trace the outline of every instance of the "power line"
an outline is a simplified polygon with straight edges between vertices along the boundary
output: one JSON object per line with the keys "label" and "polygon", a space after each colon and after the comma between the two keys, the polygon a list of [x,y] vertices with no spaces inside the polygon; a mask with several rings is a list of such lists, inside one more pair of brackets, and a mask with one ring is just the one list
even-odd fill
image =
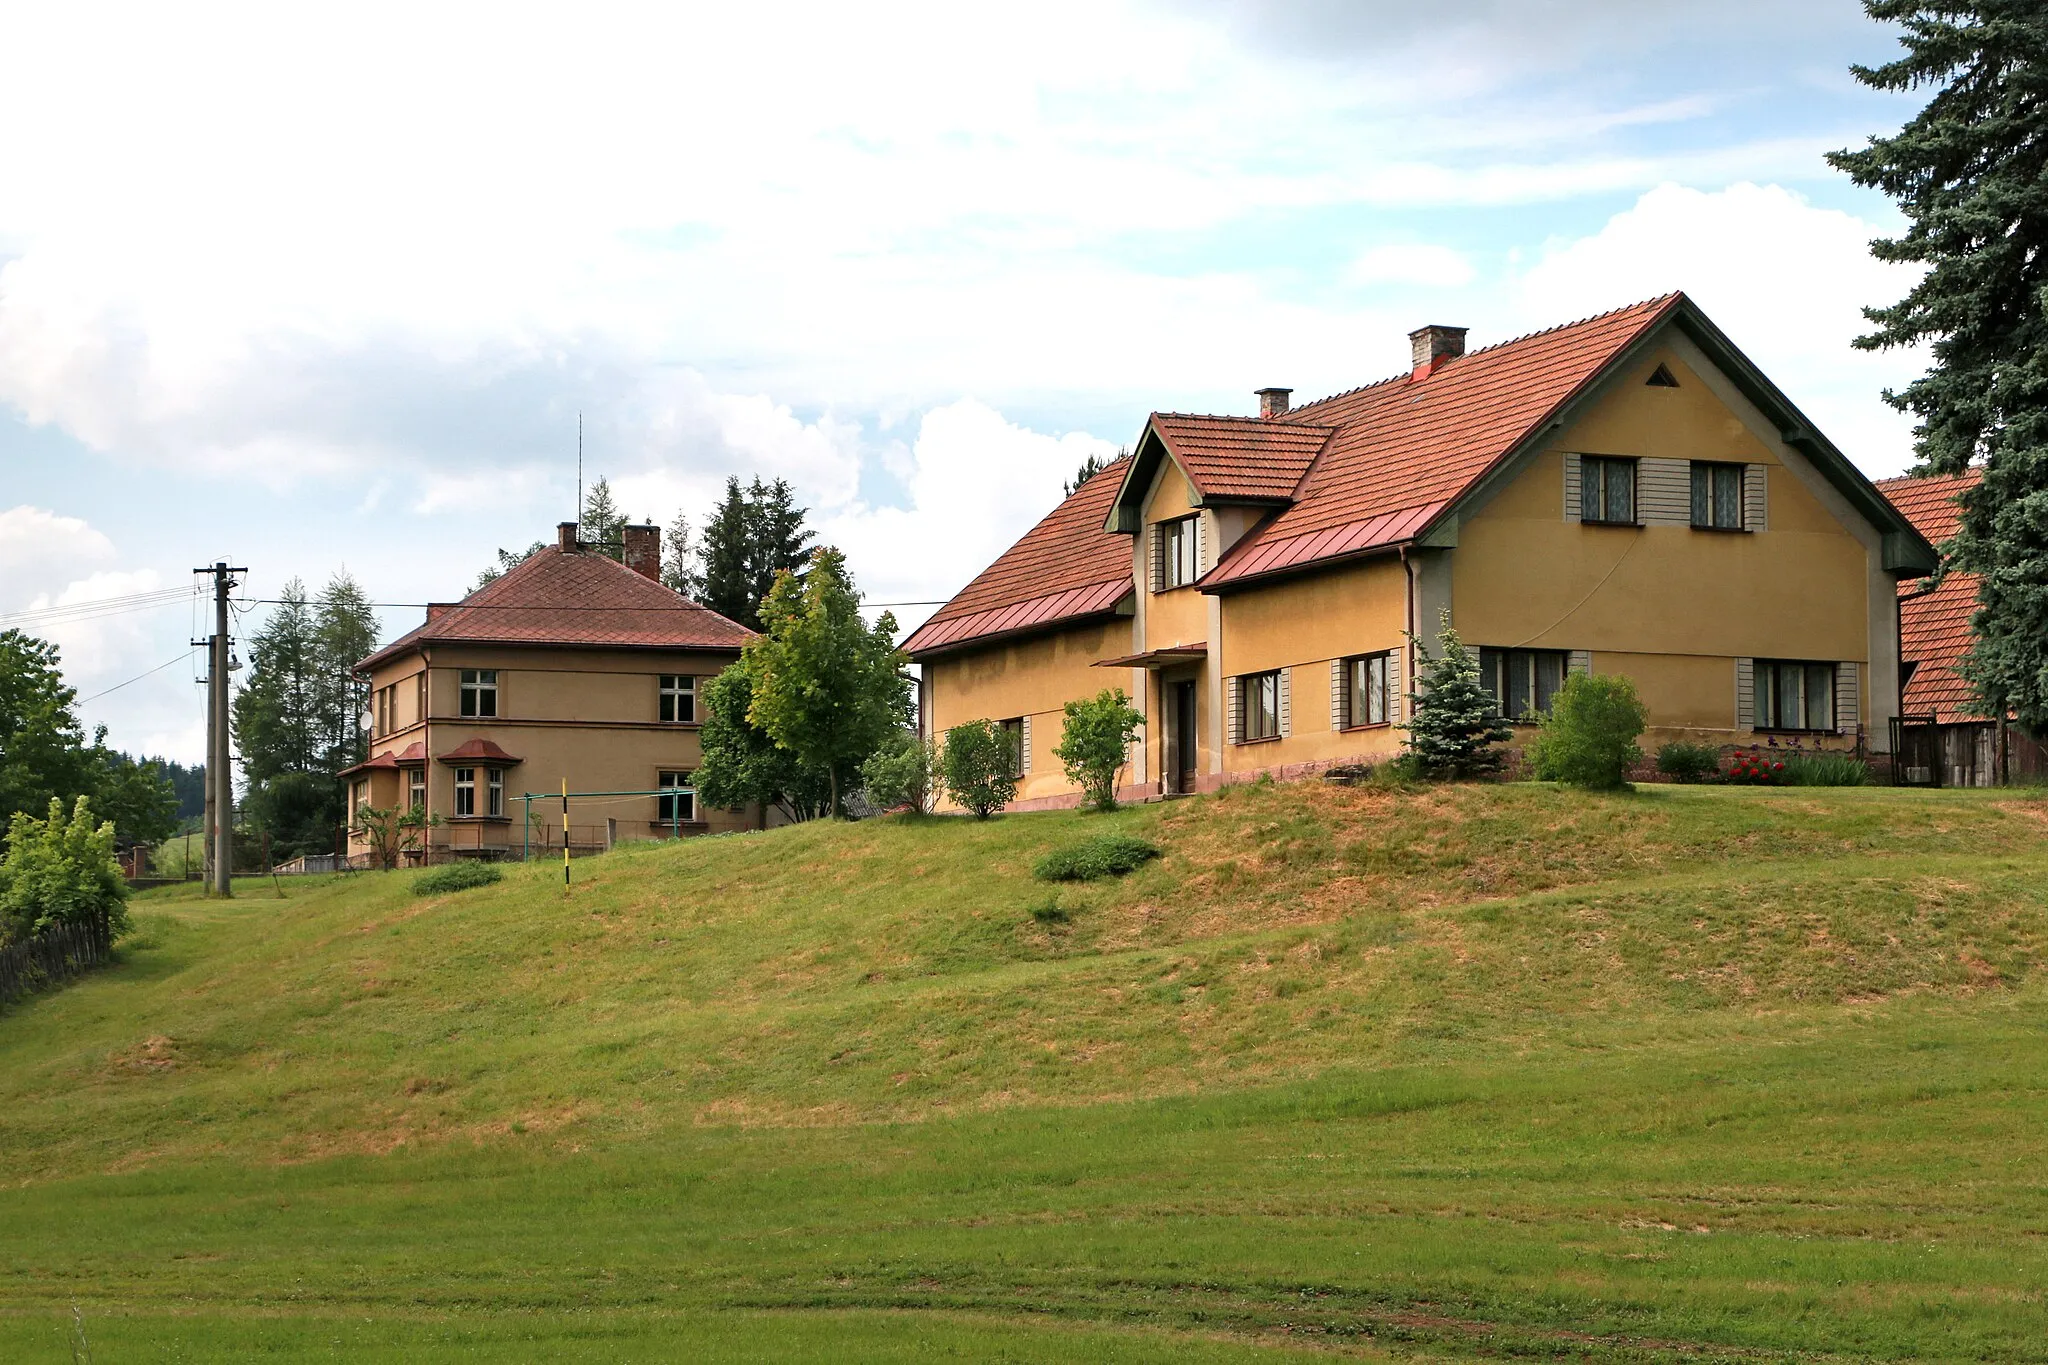
{"label": "power line", "polygon": [[192,595],[189,588],[173,588],[28,609],[0,615],[0,626],[53,624],[98,618],[167,606],[186,601]]}
{"label": "power line", "polygon": [[77,704],[82,705],[96,700],[142,680],[189,658],[190,649],[145,672],[93,695],[79,700]]}
{"label": "power line", "polygon": [[[599,606],[572,604],[548,605],[435,603],[421,602],[372,602],[363,605],[383,609],[424,609],[434,606],[444,607],[451,611],[474,612],[503,611],[530,612],[547,612],[554,611],[587,612],[604,611],[634,613],[708,611],[713,609],[701,604],[686,602],[672,606],[635,605]],[[918,601],[862,602],[862,607],[885,607],[943,605],[949,598]],[[282,605],[283,599],[234,599],[238,605]]]}

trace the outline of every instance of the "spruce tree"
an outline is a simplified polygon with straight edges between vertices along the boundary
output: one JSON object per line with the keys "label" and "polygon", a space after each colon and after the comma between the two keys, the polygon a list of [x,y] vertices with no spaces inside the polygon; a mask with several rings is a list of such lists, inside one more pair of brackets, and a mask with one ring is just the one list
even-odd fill
{"label": "spruce tree", "polygon": [[800,573],[809,555],[814,533],[803,527],[806,509],[795,506],[793,492],[784,479],[765,484],[758,476],[744,486],[737,477],[728,477],[723,498],[705,523],[700,551],[701,570],[695,581],[702,604],[749,628],[762,630],[762,603],[783,572]]}
{"label": "spruce tree", "polygon": [[698,550],[687,515],[679,512],[665,534],[666,548],[662,568],[662,580],[665,586],[693,600],[700,600],[703,592],[703,578],[698,559]]}
{"label": "spruce tree", "polygon": [[782,478],[766,485],[756,476],[748,488],[750,526],[748,571],[753,602],[762,603],[783,573],[789,572],[801,577],[815,534],[802,526],[808,509],[796,507],[790,485]]}
{"label": "spruce tree", "polygon": [[1477,660],[1452,626],[1448,609],[1440,616],[1439,651],[1433,658],[1425,644],[1411,633],[1407,637],[1416,654],[1421,691],[1409,693],[1410,716],[1406,746],[1416,765],[1427,776],[1457,779],[1498,770],[1504,757],[1496,746],[1512,738],[1512,731],[1501,717],[1499,703],[1481,684]]}
{"label": "spruce tree", "polygon": [[748,564],[749,518],[746,492],[736,476],[728,476],[723,497],[704,524],[701,551],[701,604],[752,629],[759,629],[759,597],[749,597],[751,581]]}
{"label": "spruce tree", "polygon": [[624,560],[623,529],[630,519],[617,508],[606,478],[600,477],[591,487],[586,495],[577,535],[580,543],[614,559]]}
{"label": "spruce tree", "polygon": [[1928,104],[1893,137],[1873,137],[1865,149],[1832,153],[1829,160],[1859,183],[1895,197],[1910,224],[1904,235],[1871,244],[1878,259],[1927,267],[1917,284],[1895,305],[1864,310],[1876,329],[1855,343],[1868,350],[1931,342],[1933,368],[1901,392],[1886,391],[1886,402],[1915,415],[1921,473],[1956,474],[1976,465],[1981,480],[1963,499],[1959,533],[1944,549],[1953,568],[1981,575],[1974,644],[1962,667],[1987,715],[2009,714],[2034,735],[2048,735],[2048,8],[2038,0],[1864,0],[1871,18],[1902,24],[1905,55],[1883,66],[1851,68],[1862,83],[1885,92],[1935,87]]}
{"label": "spruce tree", "polygon": [[378,618],[361,586],[344,570],[331,578],[314,605],[314,636],[317,653],[317,683],[314,702],[322,748],[318,770],[329,775],[367,759],[367,739],[362,720],[368,705],[368,682],[355,674],[355,666],[377,648]]}

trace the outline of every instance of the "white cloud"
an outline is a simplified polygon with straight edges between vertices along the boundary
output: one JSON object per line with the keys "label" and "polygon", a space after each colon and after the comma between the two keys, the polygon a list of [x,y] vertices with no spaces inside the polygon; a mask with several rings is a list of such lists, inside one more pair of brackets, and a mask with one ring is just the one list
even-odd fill
{"label": "white cloud", "polygon": [[1682,288],[1865,472],[1877,477],[1902,471],[1911,461],[1911,420],[1876,401],[1884,386],[1902,387],[1925,368],[1922,352],[1868,353],[1851,349],[1851,340],[1868,329],[1859,309],[1893,302],[1913,286],[1914,270],[1876,261],[1867,244],[1890,229],[1841,211],[1816,207],[1799,194],[1778,186],[1743,183],[1710,193],[1671,184],[1653,189],[1591,236],[1550,245],[1519,281],[1518,304],[1525,324],[1537,328]]}
{"label": "white cloud", "polygon": [[80,569],[112,560],[115,551],[108,538],[81,518],[60,515],[47,509],[24,504],[0,511],[0,612],[28,608],[30,599],[55,590],[71,580]]}
{"label": "white cloud", "polygon": [[1469,259],[1461,252],[1438,244],[1410,243],[1377,246],[1361,253],[1345,271],[1345,282],[1355,285],[1393,284],[1426,287],[1462,287],[1474,280],[1476,272]]}
{"label": "white cloud", "polygon": [[[846,552],[866,597],[874,601],[915,601],[948,598],[1056,505],[1063,486],[1090,454],[1105,458],[1115,454],[1114,444],[1081,432],[1053,436],[1020,427],[977,399],[966,398],[925,413],[912,449],[908,507],[851,507],[817,520],[820,543],[835,544]],[[907,630],[922,621],[934,607],[897,608],[897,619]]]}
{"label": "white cloud", "polygon": [[[61,618],[28,627],[33,634],[59,645],[67,682],[84,692],[146,656],[162,632],[156,628],[155,612],[128,612],[116,614]],[[148,593],[163,586],[160,575],[152,568],[133,571],[102,571],[70,582],[58,592],[40,594],[28,604],[28,611],[39,611]]]}

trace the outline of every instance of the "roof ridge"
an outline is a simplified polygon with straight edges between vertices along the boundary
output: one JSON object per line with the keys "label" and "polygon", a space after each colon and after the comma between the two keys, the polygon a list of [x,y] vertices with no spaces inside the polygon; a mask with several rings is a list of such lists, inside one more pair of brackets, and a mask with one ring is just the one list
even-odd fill
{"label": "roof ridge", "polygon": [[[1256,415],[1204,413],[1173,411],[1154,411],[1150,415],[1155,418],[1173,418],[1261,424],[1268,427],[1287,421],[1291,414],[1281,414],[1276,417],[1261,417]],[[1305,427],[1317,424],[1295,423]]]}
{"label": "roof ridge", "polygon": [[[1683,296],[1683,290],[1674,290],[1666,294],[1609,309],[1595,314],[1517,335],[1462,354],[1456,360],[1470,359],[1568,329],[1583,326],[1622,314],[1656,305],[1668,304],[1672,300]],[[1391,384],[1405,381],[1412,376],[1412,370],[1306,402],[1293,408],[1280,419],[1289,421],[1296,415],[1318,406]]]}

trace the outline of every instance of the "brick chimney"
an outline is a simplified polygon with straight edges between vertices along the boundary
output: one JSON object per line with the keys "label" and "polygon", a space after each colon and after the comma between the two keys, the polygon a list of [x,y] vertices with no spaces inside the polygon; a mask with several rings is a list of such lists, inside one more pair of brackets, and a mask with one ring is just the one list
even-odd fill
{"label": "brick chimney", "polygon": [[1412,360],[1411,379],[1418,380],[1426,378],[1446,361],[1464,355],[1467,328],[1438,325],[1427,325],[1410,333]]}
{"label": "brick chimney", "polygon": [[659,581],[661,572],[660,529],[653,524],[629,525],[622,527],[623,555],[624,563],[636,572],[652,580]]}
{"label": "brick chimney", "polygon": [[558,547],[565,552],[577,552],[580,547],[577,535],[579,523],[573,521],[558,522]]}
{"label": "brick chimney", "polygon": [[1285,415],[1289,410],[1292,389],[1283,387],[1266,387],[1255,391],[1259,401],[1259,414],[1262,419],[1270,419]]}

